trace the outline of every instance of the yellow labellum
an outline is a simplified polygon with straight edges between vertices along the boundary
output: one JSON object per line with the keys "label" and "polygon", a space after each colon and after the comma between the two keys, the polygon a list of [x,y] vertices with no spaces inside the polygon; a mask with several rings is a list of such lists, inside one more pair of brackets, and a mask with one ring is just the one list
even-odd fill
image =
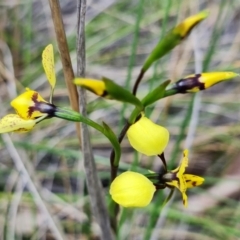
{"label": "yellow labellum", "polygon": [[10,114],[5,116],[1,119],[0,120],[0,133],[15,132],[25,132],[29,131],[35,126],[36,122],[33,120],[28,120],[22,119],[19,115],[15,114]]}
{"label": "yellow labellum", "polygon": [[208,12],[206,11],[204,11],[192,16],[191,16],[187,18],[173,29],[173,32],[180,35],[182,38],[186,37],[193,27],[201,21],[205,19],[208,15]]}
{"label": "yellow labellum", "polygon": [[106,89],[105,83],[101,80],[90,79],[82,78],[78,78],[74,79],[74,81],[75,84],[85,88],[99,96],[104,96]]}
{"label": "yellow labellum", "polygon": [[13,100],[12,99],[11,105],[16,111],[20,116],[21,118],[26,119],[34,119],[42,116],[45,114],[35,109],[35,108],[39,102],[46,102],[40,95],[38,92],[26,88],[26,92],[25,92],[17,97]]}
{"label": "yellow labellum", "polygon": [[162,153],[166,147],[168,143],[169,139],[169,133],[167,129],[161,126],[154,123],[146,117],[142,116],[137,122],[130,126],[130,127],[127,132],[127,136],[130,143],[132,147],[141,153],[142,153],[148,156],[158,155]]}
{"label": "yellow labellum", "polygon": [[152,199],[153,195],[156,190],[156,189],[152,182],[147,178],[143,175],[139,173],[128,171],[121,174],[117,177],[115,179],[112,183],[110,187],[110,194],[115,202],[124,207],[144,207],[148,205]]}
{"label": "yellow labellum", "polygon": [[46,46],[47,47],[43,50],[42,57],[42,61],[43,67],[45,71],[47,78],[52,88],[53,89],[54,89],[56,82],[55,70],[54,65],[54,57],[53,46],[54,45],[50,44]]}

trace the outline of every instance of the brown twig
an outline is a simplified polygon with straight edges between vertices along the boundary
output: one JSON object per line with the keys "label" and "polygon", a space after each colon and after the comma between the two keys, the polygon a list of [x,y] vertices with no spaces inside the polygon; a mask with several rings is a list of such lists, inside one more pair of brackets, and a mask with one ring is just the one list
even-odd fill
{"label": "brown twig", "polygon": [[[62,18],[60,4],[59,5],[59,0],[49,0],[49,5],[50,5],[53,22],[57,41],[60,54],[62,63],[64,76],[67,87],[69,94],[70,103],[73,110],[78,111],[79,111],[78,94],[76,86],[71,82],[74,78],[74,74],[73,70],[70,56],[68,46]],[[76,122],[77,136],[81,142],[80,124]]]}
{"label": "brown twig", "polygon": [[[86,175],[86,180],[88,191],[91,201],[92,212],[101,228],[102,232],[101,239],[108,240],[112,240],[113,236],[110,225],[110,218],[105,204],[105,200],[103,196],[103,192],[101,184],[97,174],[97,170],[92,151],[88,129],[86,124],[81,124],[82,148],[84,160],[84,164]],[[77,16],[78,20],[77,33],[77,75],[83,77],[85,76],[85,22],[86,4],[86,0],[78,0]],[[86,99],[85,90],[79,87],[80,105],[80,112],[86,117]]]}
{"label": "brown twig", "polygon": [[133,87],[133,92],[132,90],[133,95],[136,95],[138,87],[145,73],[145,72],[142,68],[137,78]]}

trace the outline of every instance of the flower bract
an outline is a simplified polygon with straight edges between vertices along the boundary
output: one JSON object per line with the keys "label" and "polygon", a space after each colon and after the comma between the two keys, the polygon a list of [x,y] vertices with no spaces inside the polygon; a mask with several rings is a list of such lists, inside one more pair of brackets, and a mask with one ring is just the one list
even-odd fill
{"label": "flower bract", "polygon": [[166,147],[168,143],[169,139],[169,133],[167,129],[161,126],[154,123],[149,119],[143,115],[142,115],[140,119],[129,127],[127,134],[128,139],[132,147],[141,153],[142,153],[148,156],[158,155],[162,153]]}
{"label": "flower bract", "polygon": [[110,193],[114,201],[118,203],[120,205],[124,207],[144,207],[148,205],[152,199],[153,195],[156,190],[155,186],[153,184],[148,178],[141,174],[136,172],[128,171],[121,174],[117,177],[115,178],[110,187]]}

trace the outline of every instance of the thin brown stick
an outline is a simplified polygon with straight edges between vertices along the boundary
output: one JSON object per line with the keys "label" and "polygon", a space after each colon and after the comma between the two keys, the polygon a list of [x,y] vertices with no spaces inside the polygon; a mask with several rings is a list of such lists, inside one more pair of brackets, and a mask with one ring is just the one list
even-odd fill
{"label": "thin brown stick", "polygon": [[[86,124],[81,124],[82,148],[84,160],[84,166],[86,174],[86,180],[88,191],[90,197],[92,210],[94,216],[95,216],[98,223],[101,228],[102,233],[101,235],[101,239],[108,240],[114,240],[110,225],[110,217],[107,211],[107,208],[105,204],[105,200],[103,195],[103,191],[100,180],[97,174],[97,170],[92,151],[88,129]],[[78,20],[77,33],[77,75],[83,77],[85,76],[85,22],[86,4],[86,0],[78,0],[77,15]],[[80,111],[85,117],[87,113],[86,108],[86,96],[84,88],[79,88],[80,103]]]}
{"label": "thin brown stick", "polygon": [[[62,63],[64,76],[66,84],[69,94],[70,103],[73,110],[78,111],[79,111],[78,94],[76,86],[71,82],[74,78],[74,74],[73,70],[70,56],[68,46],[62,18],[60,4],[59,5],[59,0],[49,0],[49,5],[50,5],[53,22],[57,41],[60,54]],[[76,122],[77,136],[81,142],[80,124]]]}

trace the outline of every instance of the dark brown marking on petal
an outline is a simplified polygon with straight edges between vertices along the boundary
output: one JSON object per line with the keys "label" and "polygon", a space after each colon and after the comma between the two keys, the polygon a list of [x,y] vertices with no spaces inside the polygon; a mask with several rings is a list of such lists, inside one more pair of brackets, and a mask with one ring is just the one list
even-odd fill
{"label": "dark brown marking on petal", "polygon": [[185,207],[185,199],[183,199],[183,204]]}
{"label": "dark brown marking on petal", "polygon": [[36,111],[38,100],[37,102],[38,94],[37,92],[34,92],[32,96],[32,98],[31,98],[34,103],[34,106],[30,106],[28,109],[28,116],[30,119],[34,111]]}
{"label": "dark brown marking on petal", "polygon": [[200,89],[198,90],[204,90],[205,88],[205,87],[204,83],[200,82],[199,80],[201,76],[201,74],[195,74],[194,76],[187,78],[180,79],[180,80],[176,82],[174,87],[178,92],[179,93],[186,93],[191,90],[197,87]]}
{"label": "dark brown marking on petal", "polygon": [[32,106],[28,108],[28,116],[30,119],[32,115],[35,110],[35,108],[36,107]]}
{"label": "dark brown marking on petal", "polygon": [[193,181],[192,184],[193,186],[197,186],[197,182],[195,181]]}
{"label": "dark brown marking on petal", "polygon": [[37,102],[38,94],[39,93],[35,92],[34,93],[32,97],[33,102],[36,103]]}

